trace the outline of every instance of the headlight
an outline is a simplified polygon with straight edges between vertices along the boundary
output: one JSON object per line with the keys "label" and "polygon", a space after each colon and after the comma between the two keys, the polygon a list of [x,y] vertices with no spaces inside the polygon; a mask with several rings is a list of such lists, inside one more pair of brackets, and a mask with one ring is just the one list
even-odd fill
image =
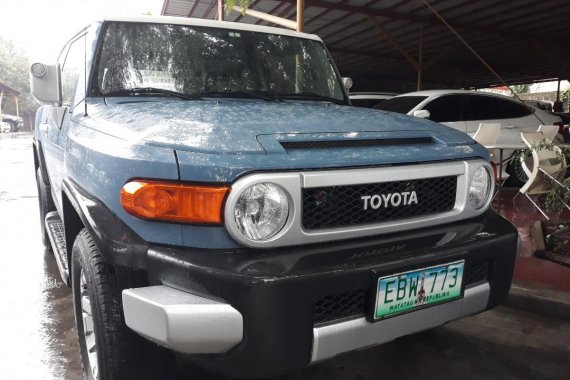
{"label": "headlight", "polygon": [[469,191],[469,202],[472,207],[476,209],[480,209],[487,201],[490,195],[492,187],[492,179],[490,171],[485,167],[479,167],[475,172],[472,177]]}
{"label": "headlight", "polygon": [[258,183],[247,188],[241,193],[236,203],[234,214],[235,221],[238,229],[246,238],[255,241],[266,240],[276,235],[285,226],[289,212],[288,198],[284,190],[278,185],[271,183]]}

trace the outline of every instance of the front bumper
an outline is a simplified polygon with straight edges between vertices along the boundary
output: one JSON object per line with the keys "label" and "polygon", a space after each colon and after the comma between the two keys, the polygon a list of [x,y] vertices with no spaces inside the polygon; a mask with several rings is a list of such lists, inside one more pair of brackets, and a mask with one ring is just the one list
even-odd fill
{"label": "front bumper", "polygon": [[[159,287],[161,295],[148,298],[148,288],[126,290],[123,295],[127,324],[144,336],[174,350],[192,355],[191,359],[216,371],[239,377],[265,377],[289,372],[347,351],[363,348],[390,341],[398,337],[434,327],[463,316],[473,314],[495,306],[507,296],[510,286],[517,247],[517,233],[513,226],[490,210],[482,216],[463,222],[373,239],[364,239],[270,250],[248,249],[228,251],[217,251],[168,247],[149,247],[146,266],[151,284]],[[387,274],[465,259],[466,268],[486,268],[482,277],[471,276],[462,299],[373,323],[367,317],[376,274]],[[354,310],[335,317],[334,305],[329,319],[316,319],[316,305],[322,308],[322,301],[348,294],[360,294],[365,300]]]}
{"label": "front bumper", "polygon": [[164,285],[132,289],[128,289],[123,292],[122,299],[126,325],[141,335],[154,342],[178,352],[190,354],[203,353],[224,353],[243,340],[243,319],[240,313],[228,304],[201,297],[165,286]]}
{"label": "front bumper", "polygon": [[324,360],[345,352],[360,349],[392,341],[396,338],[436,327],[464,316],[474,314],[486,309],[490,293],[489,283],[485,282],[466,289],[463,298],[459,300],[401,315],[397,317],[386,319],[376,323],[369,323],[366,318],[351,319],[313,328],[313,346],[311,358],[312,363]]}

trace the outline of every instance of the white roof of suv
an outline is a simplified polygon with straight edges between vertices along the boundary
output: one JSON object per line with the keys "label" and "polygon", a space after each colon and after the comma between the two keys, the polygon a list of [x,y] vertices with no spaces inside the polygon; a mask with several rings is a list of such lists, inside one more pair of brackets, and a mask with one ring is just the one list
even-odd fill
{"label": "white roof of suv", "polygon": [[111,16],[98,21],[136,22],[141,23],[174,24],[177,25],[203,26],[216,28],[249,31],[289,36],[314,40],[322,42],[321,38],[313,34],[302,33],[287,29],[274,27],[270,27],[236,22],[219,21],[194,18],[163,16],[158,17],[148,16],[135,16],[131,17]]}

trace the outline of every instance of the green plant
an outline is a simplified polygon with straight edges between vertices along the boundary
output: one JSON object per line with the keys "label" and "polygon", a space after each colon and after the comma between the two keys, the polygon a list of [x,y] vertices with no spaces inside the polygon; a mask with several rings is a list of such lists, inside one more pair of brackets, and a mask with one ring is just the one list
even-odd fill
{"label": "green plant", "polygon": [[561,97],[562,101],[567,103],[568,105],[570,102],[570,87],[563,92],[562,91]]}
{"label": "green plant", "polygon": [[566,178],[560,183],[564,186],[555,186],[547,195],[545,204],[547,209],[548,210],[558,214],[562,213],[566,208],[566,204],[570,204],[570,178]]}
{"label": "green plant", "polygon": [[570,87],[566,89],[562,94],[562,99],[566,101],[570,101]]}
{"label": "green plant", "polygon": [[[253,0],[239,0],[239,4],[241,11],[242,15],[245,15],[245,13],[248,8],[251,4]],[[230,14],[232,12],[233,8],[236,4],[236,0],[227,0],[224,7],[225,9],[226,14]]]}
{"label": "green plant", "polygon": [[528,93],[530,90],[530,84],[520,84],[518,85],[514,85],[511,87],[513,91],[517,94],[524,93]]}

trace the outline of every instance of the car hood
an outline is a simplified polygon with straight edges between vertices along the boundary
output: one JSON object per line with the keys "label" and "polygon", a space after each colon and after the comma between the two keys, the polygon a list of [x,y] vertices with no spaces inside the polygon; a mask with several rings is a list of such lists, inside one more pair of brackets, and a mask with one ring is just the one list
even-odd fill
{"label": "car hood", "polygon": [[110,98],[105,102],[100,102],[90,105],[88,113],[101,131],[132,142],[155,145],[182,151],[221,154],[231,154],[264,153],[274,145],[272,141],[286,138],[305,139],[331,139],[378,138],[390,132],[402,133],[409,138],[429,136],[441,144],[452,146],[475,144],[473,140],[465,134],[436,123],[399,114],[320,102],[268,102],[255,100],[185,101],[165,99],[150,101],[135,101],[123,98]]}
{"label": "car hood", "polygon": [[91,128],[125,141],[127,148],[137,145],[152,146],[173,150],[180,179],[188,181],[221,182],[230,183],[246,173],[282,170],[320,170],[344,167],[364,167],[479,158],[488,159],[487,151],[464,133],[430,121],[397,114],[320,102],[304,101],[269,102],[254,100],[185,101],[173,99],[155,98],[149,99],[116,98],[107,100],[89,99],[88,118],[82,118],[82,123]]}

